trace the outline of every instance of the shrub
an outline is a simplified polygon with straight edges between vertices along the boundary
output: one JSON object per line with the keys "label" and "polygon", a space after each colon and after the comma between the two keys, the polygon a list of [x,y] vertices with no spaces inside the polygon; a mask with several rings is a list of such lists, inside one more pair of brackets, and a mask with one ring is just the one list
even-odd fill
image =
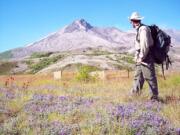
{"label": "shrub", "polygon": [[90,66],[86,65],[81,65],[83,66],[80,66],[78,73],[76,77],[76,80],[81,81],[87,82],[90,81],[95,80],[95,78],[90,76],[89,73],[93,71],[96,71],[97,69],[97,67]]}

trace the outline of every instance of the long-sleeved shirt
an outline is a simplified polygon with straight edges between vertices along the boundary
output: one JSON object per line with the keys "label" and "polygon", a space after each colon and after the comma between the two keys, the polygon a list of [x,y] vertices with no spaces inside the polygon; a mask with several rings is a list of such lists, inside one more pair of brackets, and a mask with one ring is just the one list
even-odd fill
{"label": "long-sleeved shirt", "polygon": [[135,60],[140,59],[143,61],[146,57],[149,51],[149,49],[152,45],[153,47],[153,40],[151,35],[151,31],[149,27],[147,26],[143,26],[145,25],[141,26],[140,27],[138,31],[137,30],[137,34],[136,38],[137,37],[135,41],[135,47],[136,51],[135,56]]}

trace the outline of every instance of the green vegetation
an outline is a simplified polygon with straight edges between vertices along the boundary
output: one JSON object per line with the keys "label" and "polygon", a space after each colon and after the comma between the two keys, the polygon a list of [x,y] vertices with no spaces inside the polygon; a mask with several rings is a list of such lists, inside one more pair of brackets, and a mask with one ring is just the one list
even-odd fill
{"label": "green vegetation", "polygon": [[133,57],[129,55],[127,55],[123,57],[122,56],[122,60],[128,62],[126,63],[134,64]]}
{"label": "green vegetation", "polygon": [[35,52],[29,57],[32,58],[37,58],[48,57],[53,53],[51,52]]}
{"label": "green vegetation", "polygon": [[0,59],[9,59],[13,57],[13,55],[11,51],[4,51],[6,52],[0,53]]}
{"label": "green vegetation", "polygon": [[171,81],[170,84],[173,86],[180,86],[180,76],[178,75],[174,75],[174,76]]}
{"label": "green vegetation", "polygon": [[92,56],[96,56],[105,55],[114,54],[112,53],[107,51],[99,50],[93,50],[92,53],[89,53],[85,55]]}
{"label": "green vegetation", "polygon": [[18,65],[17,64],[16,62],[2,62],[0,65],[0,75],[5,75],[10,74],[11,70]]}
{"label": "green vegetation", "polygon": [[61,55],[56,56],[47,58],[43,58],[37,63],[33,64],[33,63],[34,62],[30,61],[25,62],[30,65],[29,66],[31,69],[31,73],[36,73],[46,67],[54,63],[63,58],[63,56]]}
{"label": "green vegetation", "polygon": [[80,67],[78,73],[76,77],[77,82],[78,81],[81,81],[86,82],[95,80],[95,78],[90,76],[89,74],[90,72],[98,70],[98,68],[93,66],[83,65],[81,66]]}
{"label": "green vegetation", "polygon": [[31,66],[32,64],[33,66],[33,61],[32,60],[28,60],[24,62],[28,65],[29,69]]}
{"label": "green vegetation", "polygon": [[133,56],[125,54],[118,56],[117,54],[116,56],[118,63],[120,61],[124,61],[130,64],[134,64],[135,63],[133,59]]}
{"label": "green vegetation", "polygon": [[35,73],[39,71],[44,68],[53,63],[53,61],[52,60],[48,58],[45,58],[43,59],[39,62],[35,64],[34,63],[31,67],[32,69],[32,73]]}

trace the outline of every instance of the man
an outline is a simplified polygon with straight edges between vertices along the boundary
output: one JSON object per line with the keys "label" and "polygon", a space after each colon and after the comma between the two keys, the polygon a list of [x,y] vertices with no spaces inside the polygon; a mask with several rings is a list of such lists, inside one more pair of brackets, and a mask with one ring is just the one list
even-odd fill
{"label": "man", "polygon": [[151,93],[151,100],[155,100],[158,101],[158,89],[157,80],[155,72],[154,62],[150,49],[151,46],[153,46],[153,40],[151,35],[151,31],[149,27],[142,24],[141,21],[143,18],[137,12],[133,12],[131,16],[129,18],[132,25],[137,31],[135,42],[135,50],[136,50],[134,59],[136,63],[136,68],[134,78],[133,87],[131,91],[134,94],[138,94],[141,92],[145,80],[148,82],[150,91]]}

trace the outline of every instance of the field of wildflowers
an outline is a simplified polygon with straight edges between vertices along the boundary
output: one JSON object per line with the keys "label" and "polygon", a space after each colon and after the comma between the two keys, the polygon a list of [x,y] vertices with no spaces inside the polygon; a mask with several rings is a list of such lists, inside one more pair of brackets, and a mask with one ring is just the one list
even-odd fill
{"label": "field of wildflowers", "polygon": [[146,84],[141,95],[134,97],[129,96],[129,92],[132,82],[132,77],[128,78],[122,78],[118,80],[113,80],[86,82],[78,82],[74,80],[65,81],[61,80],[62,81],[53,80],[52,76],[34,75],[0,76],[0,134],[3,135],[107,135],[180,135],[180,73],[172,73],[167,75],[167,80],[163,80],[160,76],[158,79],[160,96],[162,98],[162,102],[151,102],[149,99],[149,94],[148,87]]}

